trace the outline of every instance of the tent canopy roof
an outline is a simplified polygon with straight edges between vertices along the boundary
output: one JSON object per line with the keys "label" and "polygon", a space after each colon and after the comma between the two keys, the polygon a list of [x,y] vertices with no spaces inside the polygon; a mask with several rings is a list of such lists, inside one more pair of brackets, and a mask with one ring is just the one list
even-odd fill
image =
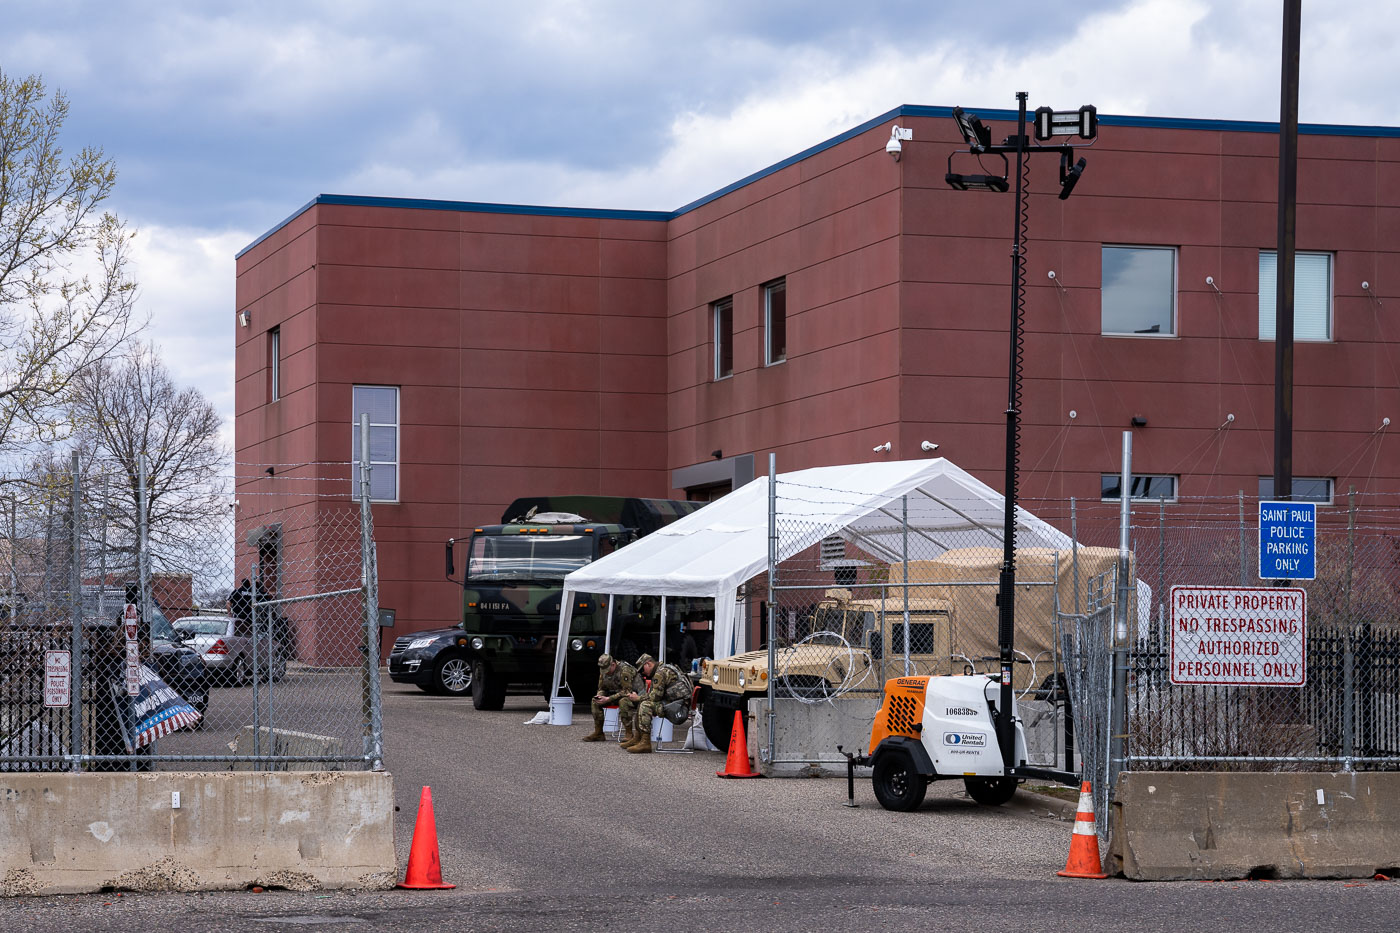
{"label": "tent canopy roof", "polygon": [[[783,560],[836,534],[885,561],[900,561],[903,556],[903,496],[908,496],[909,555],[925,558],[955,547],[1003,547],[1003,496],[947,460],[943,458],[819,467],[777,475],[776,494],[778,560]],[[768,514],[769,478],[762,477],[624,548],[567,575],[565,588],[585,593],[729,597],[746,581],[767,572],[769,542]],[[1069,537],[1024,510],[1017,509],[1018,547],[1069,548]]]}

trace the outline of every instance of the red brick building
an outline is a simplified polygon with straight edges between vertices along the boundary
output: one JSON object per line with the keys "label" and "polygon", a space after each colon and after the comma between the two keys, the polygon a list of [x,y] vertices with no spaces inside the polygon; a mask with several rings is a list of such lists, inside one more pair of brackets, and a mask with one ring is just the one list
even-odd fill
{"label": "red brick building", "polygon": [[[320,195],[238,254],[236,438],[241,493],[278,492],[285,502],[348,489],[325,469],[297,465],[350,460],[356,410],[372,411],[382,603],[397,609],[399,633],[456,619],[458,591],[442,579],[442,544],[523,494],[712,495],[765,469],[770,450],[783,470],[885,457],[946,456],[998,489],[1002,485],[1013,195],[953,191],[944,182],[950,152],[963,146],[947,108],[904,106],[673,212],[642,212]],[[1120,433],[1135,424],[1135,492],[1175,500],[1259,492],[1272,467],[1274,343],[1271,338],[1278,135],[1274,125],[1104,116],[1081,183],[1065,202],[1052,158],[1031,160],[1021,487],[1024,497],[1099,501],[1119,467]],[[1400,462],[1382,420],[1400,418],[1400,131],[1391,128],[1303,127],[1300,140],[1294,473],[1299,497],[1325,498],[1354,486],[1376,495],[1400,493]],[[893,123],[914,129],[897,162],[884,150]],[[1013,131],[1014,113],[981,111],[997,139]]]}

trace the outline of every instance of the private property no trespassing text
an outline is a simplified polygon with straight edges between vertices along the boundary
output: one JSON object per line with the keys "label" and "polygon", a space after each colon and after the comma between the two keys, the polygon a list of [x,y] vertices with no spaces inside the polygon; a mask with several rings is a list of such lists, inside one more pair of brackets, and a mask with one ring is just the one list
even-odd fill
{"label": "private property no trespassing text", "polygon": [[1174,684],[1189,685],[1211,684],[1224,685],[1301,686],[1306,682],[1306,593],[1302,589],[1176,586],[1171,591],[1171,679]]}

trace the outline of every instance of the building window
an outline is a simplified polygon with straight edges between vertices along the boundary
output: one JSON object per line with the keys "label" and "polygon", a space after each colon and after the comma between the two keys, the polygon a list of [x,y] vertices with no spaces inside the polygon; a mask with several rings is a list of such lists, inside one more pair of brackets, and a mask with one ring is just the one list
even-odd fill
{"label": "building window", "polygon": [[1101,311],[1102,333],[1107,335],[1172,336],[1175,332],[1175,247],[1158,247],[1103,246],[1102,253]]}
{"label": "building window", "polygon": [[785,361],[786,357],[786,290],[785,279],[780,279],[764,286],[765,328],[765,365],[771,365]]}
{"label": "building window", "polygon": [[[1177,493],[1177,477],[1172,475],[1147,475],[1133,474],[1131,478],[1130,499],[1135,500],[1156,501],[1160,499],[1175,501]],[[1121,499],[1121,473],[1103,473],[1101,477],[1101,499],[1105,501],[1116,501]]]}
{"label": "building window", "polygon": [[269,382],[269,401],[276,401],[280,399],[280,326],[268,330],[268,360]]}
{"label": "building window", "polygon": [[719,380],[733,375],[733,305],[732,298],[726,298],[712,303],[714,363],[714,379]]}
{"label": "building window", "polygon": [[352,481],[358,494],[360,452],[361,444],[359,428],[361,416],[368,414],[370,423],[369,460],[371,469],[370,490],[371,499],[378,501],[398,501],[399,419],[399,388],[390,386],[365,386],[357,385],[353,387],[352,454]]}
{"label": "building window", "polygon": [[[1334,480],[1330,478],[1314,477],[1292,477],[1292,501],[1331,504],[1333,500]],[[1259,477],[1258,490],[1259,499],[1267,501],[1274,500],[1274,477]]]}
{"label": "building window", "polygon": [[[1297,341],[1327,341],[1331,339],[1330,329],[1332,284],[1332,257],[1330,253],[1295,253],[1294,314],[1294,336]],[[1276,301],[1278,262],[1276,251],[1261,251],[1259,261],[1259,338],[1271,342],[1276,337]]]}

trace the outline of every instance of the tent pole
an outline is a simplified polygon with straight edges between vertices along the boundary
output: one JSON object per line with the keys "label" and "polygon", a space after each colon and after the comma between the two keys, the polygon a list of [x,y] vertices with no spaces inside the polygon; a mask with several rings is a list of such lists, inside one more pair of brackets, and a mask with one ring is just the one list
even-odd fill
{"label": "tent pole", "polygon": [[660,624],[658,658],[657,661],[658,667],[666,662],[666,625],[667,596],[662,595],[660,609]]}
{"label": "tent pole", "polygon": [[605,639],[603,653],[610,654],[610,642],[613,619],[614,604],[616,598],[616,594],[608,594],[609,596],[605,628]]}
{"label": "tent pole", "polygon": [[769,672],[767,698],[768,741],[767,750],[767,761],[776,759],[774,710],[776,685],[776,597],[778,541],[776,518],[776,454],[770,451],[769,460],[768,510],[768,522],[767,639]]}

